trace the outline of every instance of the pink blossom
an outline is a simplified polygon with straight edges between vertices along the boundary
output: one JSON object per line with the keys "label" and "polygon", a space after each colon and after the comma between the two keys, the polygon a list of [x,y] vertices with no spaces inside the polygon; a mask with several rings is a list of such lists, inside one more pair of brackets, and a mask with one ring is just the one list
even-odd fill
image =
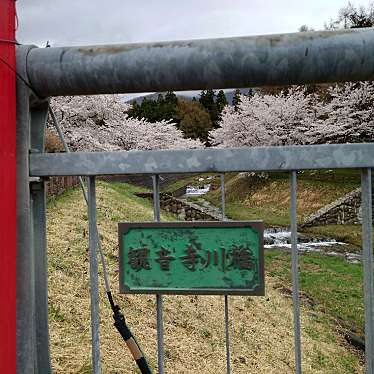
{"label": "pink blossom", "polygon": [[231,107],[226,106],[221,116],[220,127],[210,133],[213,144],[219,147],[230,147],[299,144],[337,143],[374,141],[374,84],[370,82],[357,82],[333,86],[327,91],[331,99],[324,103],[314,94],[308,94],[304,88],[297,87],[276,95],[263,95],[256,93],[253,97],[242,96],[238,112]]}
{"label": "pink blossom", "polygon": [[119,95],[98,95],[93,96],[58,97],[53,99],[51,105],[57,117],[68,144],[73,151],[109,151],[132,150],[169,149],[192,148],[200,148],[204,146],[200,141],[184,138],[182,132],[177,129],[175,125],[169,121],[151,123],[143,119],[128,118],[127,111],[131,106],[120,99]]}

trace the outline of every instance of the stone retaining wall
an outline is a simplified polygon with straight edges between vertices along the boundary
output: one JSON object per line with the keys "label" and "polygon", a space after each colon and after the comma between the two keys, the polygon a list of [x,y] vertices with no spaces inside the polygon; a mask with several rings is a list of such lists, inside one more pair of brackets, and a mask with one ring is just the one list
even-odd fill
{"label": "stone retaining wall", "polygon": [[[167,193],[160,193],[160,208],[166,211],[177,215],[181,220],[190,221],[197,221],[201,220],[216,221],[220,220],[220,216],[205,212],[202,207],[196,204],[186,202],[176,198],[171,195]],[[143,198],[153,199],[153,193],[137,193],[136,195]]]}
{"label": "stone retaining wall", "polygon": [[361,189],[357,188],[349,193],[322,208],[315,213],[307,217],[304,221],[301,227],[306,227],[333,224],[361,224]]}

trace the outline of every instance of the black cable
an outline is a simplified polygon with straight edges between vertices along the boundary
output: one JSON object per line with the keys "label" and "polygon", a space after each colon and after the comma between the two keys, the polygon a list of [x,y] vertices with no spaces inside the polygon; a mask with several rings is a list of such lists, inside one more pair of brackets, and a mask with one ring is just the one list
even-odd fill
{"label": "black cable", "polygon": [[11,70],[16,76],[19,79],[30,89],[37,98],[41,100],[45,100],[45,98],[40,97],[32,86],[15,70],[7,61],[0,57],[0,62],[1,62]]}
{"label": "black cable", "polygon": [[121,312],[119,306],[114,304],[112,297],[111,292],[106,292],[113,312],[114,325],[122,337],[130,351],[142,374],[152,374],[151,370],[138,343],[126,323],[124,315]]}
{"label": "black cable", "polygon": [[[114,325],[122,337],[131,353],[139,368],[142,374],[152,374],[151,370],[138,343],[128,327],[124,316],[121,312],[119,306],[114,303],[106,273],[107,273],[105,264],[105,260],[102,254],[100,247],[100,242],[98,242],[99,251],[102,257],[102,262],[104,273],[104,278],[106,286],[106,293],[113,313]],[[51,106],[49,104],[49,114],[63,144],[66,152],[69,152],[69,148],[64,138],[64,136],[61,130],[55,114]],[[84,186],[81,184],[82,189],[86,202],[88,202]],[[100,239],[98,235],[99,241]]]}
{"label": "black cable", "polygon": [[4,39],[0,39],[0,42],[8,43],[17,45],[21,45],[21,43],[20,43],[15,40]]}
{"label": "black cable", "polygon": [[112,310],[114,311],[116,307],[113,300],[112,295],[110,291],[108,291],[107,293],[106,291],[108,299]]}
{"label": "black cable", "polygon": [[[11,66],[7,61],[0,57],[0,62],[4,63],[16,76],[19,79],[27,86],[38,99],[42,101],[46,99],[39,96],[39,95],[31,85]],[[23,44],[18,42],[15,40],[0,39],[0,42],[6,42],[11,43],[17,45],[23,45]]]}

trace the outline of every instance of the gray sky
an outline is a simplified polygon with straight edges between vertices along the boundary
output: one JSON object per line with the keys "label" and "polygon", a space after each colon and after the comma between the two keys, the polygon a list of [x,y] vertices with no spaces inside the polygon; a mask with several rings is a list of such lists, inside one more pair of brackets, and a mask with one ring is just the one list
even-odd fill
{"label": "gray sky", "polygon": [[[338,10],[347,4],[348,0],[183,0],[74,0],[20,0],[16,2],[19,21],[17,38],[21,43],[45,46],[47,39],[52,46],[144,42],[223,37],[278,33],[296,32],[301,25],[305,24],[317,30],[323,29],[324,23],[337,16]],[[367,5],[369,0],[350,0],[353,5]],[[142,94],[128,94],[123,96],[129,100]]]}
{"label": "gray sky", "polygon": [[[43,47],[48,39],[53,46],[111,43],[124,43],[235,36],[291,32],[296,32],[301,25],[305,24],[319,30],[332,17],[336,17],[339,8],[347,4],[347,0],[189,0],[138,0],[134,1],[124,0],[18,0],[16,4],[19,18],[18,40],[23,43],[32,43]],[[367,5],[368,0],[355,1],[351,3]]]}

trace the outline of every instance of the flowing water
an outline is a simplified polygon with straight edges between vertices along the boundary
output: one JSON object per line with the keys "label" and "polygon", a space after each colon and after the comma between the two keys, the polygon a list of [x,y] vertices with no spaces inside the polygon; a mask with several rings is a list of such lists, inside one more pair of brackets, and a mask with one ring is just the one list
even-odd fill
{"label": "flowing water", "polygon": [[[339,242],[332,238],[321,236],[298,233],[298,249],[299,253],[320,253],[329,256],[336,256],[344,258],[351,263],[361,263],[361,250],[358,248],[343,242]],[[291,233],[289,228],[285,227],[271,227],[265,229],[264,236],[264,249],[276,249],[288,251],[291,251]],[[213,205],[202,197],[200,197],[193,200],[194,204],[199,206],[203,211],[214,216],[221,217],[220,208]],[[180,199],[191,202],[185,195]],[[224,220],[229,220],[226,216]]]}
{"label": "flowing water", "polygon": [[[302,253],[314,252],[324,254],[330,256],[337,256],[345,258],[348,262],[355,263],[359,263],[361,260],[361,254],[359,250],[351,245],[343,242],[339,242],[332,238],[324,237],[323,236],[307,235],[302,233],[298,233],[298,251]],[[274,227],[265,229],[264,238],[264,249],[277,249],[289,251],[291,250],[291,233],[288,228],[280,227]]]}

